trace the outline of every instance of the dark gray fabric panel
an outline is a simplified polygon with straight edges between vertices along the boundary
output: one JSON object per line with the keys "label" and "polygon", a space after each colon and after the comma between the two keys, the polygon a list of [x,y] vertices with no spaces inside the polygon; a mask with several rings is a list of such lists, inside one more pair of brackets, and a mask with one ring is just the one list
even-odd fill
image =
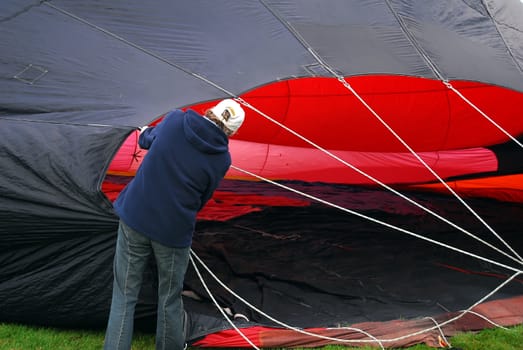
{"label": "dark gray fabric panel", "polygon": [[[438,1],[425,0],[421,1],[390,0],[392,7],[405,27],[405,31],[410,34],[422,53],[432,62],[443,79],[453,80],[457,79],[464,80],[479,81],[512,88],[516,90],[523,90],[523,75],[520,68],[509,53],[510,49],[516,55],[521,56],[521,40],[523,32],[519,31],[519,41],[515,40],[505,41],[503,33],[499,31],[499,26],[489,17],[490,9],[482,7],[482,1],[456,1],[452,0]],[[523,4],[519,3],[519,9],[513,9],[523,12]],[[507,45],[520,45],[511,48]]]}
{"label": "dark gray fabric panel", "polygon": [[[14,111],[27,110],[39,113],[39,118],[47,119],[52,115],[43,113],[70,110],[92,112],[84,115],[60,114],[60,121],[140,126],[172,108],[226,96],[224,90],[237,94],[268,82],[297,76],[330,75],[321,65],[320,59],[341,75],[380,74],[399,74],[435,78],[430,61],[443,78],[477,80],[523,90],[521,25],[516,18],[523,5],[518,1],[490,1],[487,8],[479,1],[343,1],[339,0],[296,2],[292,1],[214,1],[212,9],[207,1],[200,0],[186,6],[184,2],[160,1],[155,6],[139,1],[113,2],[109,5],[94,1],[2,2],[6,14],[0,22],[4,64],[0,66],[0,108]],[[317,59],[307,51],[307,44],[319,55]],[[98,110],[119,111],[104,116]]]}
{"label": "dark gray fabric panel", "polygon": [[[0,68],[0,115],[18,115],[22,118],[83,124],[95,123],[128,126],[141,126],[178,105],[216,98],[221,93],[216,88],[159,59],[76,19],[62,13],[44,3],[5,21],[0,22],[0,40],[2,47],[2,64]],[[113,17],[114,21],[118,22],[118,17]]]}
{"label": "dark gray fabric panel", "polygon": [[523,42],[522,38],[523,32],[523,2],[520,0],[514,0],[494,1],[490,0],[485,2],[488,7],[490,15],[492,16],[499,32],[506,44],[508,50],[506,54],[511,55],[517,64],[520,74],[520,81],[523,70]]}
{"label": "dark gray fabric panel", "polygon": [[112,206],[99,189],[104,174],[104,170],[112,154],[112,150],[116,149],[126,135],[124,130],[103,127],[70,125],[51,123],[40,123],[29,121],[0,119],[0,139],[2,143],[0,150],[1,171],[0,182],[0,244],[12,247],[25,244],[73,237],[79,235],[94,235],[111,227],[115,227],[116,217],[112,211]]}
{"label": "dark gray fabric panel", "polygon": [[[52,1],[56,6],[133,44],[137,47],[155,55],[184,70],[197,74],[222,88],[235,94],[269,82],[284,78],[310,75],[303,67],[315,63],[314,59],[282,24],[259,1],[244,1],[224,0],[218,1],[194,0],[189,3],[184,1],[156,1],[153,7],[150,3],[136,0],[113,2],[109,5],[94,6],[91,2],[60,1]],[[185,87],[194,97],[174,93],[176,105],[195,103],[197,95],[200,101],[205,99],[195,87]],[[194,81],[195,77],[188,76],[175,80],[175,88],[185,84],[186,79]],[[164,71],[174,69],[165,65]]]}
{"label": "dark gray fabric panel", "polygon": [[384,1],[353,1],[337,0],[323,1],[319,0],[302,2],[298,1],[284,1],[270,0],[266,3],[303,38],[306,43],[331,67],[340,74],[346,76],[372,74],[394,74],[420,76],[430,78],[436,77],[405,35],[393,13]]}

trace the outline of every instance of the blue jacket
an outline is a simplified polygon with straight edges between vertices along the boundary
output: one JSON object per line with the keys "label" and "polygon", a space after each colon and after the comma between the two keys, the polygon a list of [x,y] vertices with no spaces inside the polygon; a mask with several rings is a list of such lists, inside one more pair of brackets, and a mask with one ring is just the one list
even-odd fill
{"label": "blue jacket", "polygon": [[134,178],[120,194],[114,204],[115,211],[127,225],[153,240],[170,247],[187,247],[191,245],[197,213],[210,198],[231,165],[231,159],[228,147],[228,137],[217,125],[191,110],[186,111],[176,110],[166,115],[163,121],[156,126],[147,129],[140,135],[139,142],[140,148],[149,149]]}

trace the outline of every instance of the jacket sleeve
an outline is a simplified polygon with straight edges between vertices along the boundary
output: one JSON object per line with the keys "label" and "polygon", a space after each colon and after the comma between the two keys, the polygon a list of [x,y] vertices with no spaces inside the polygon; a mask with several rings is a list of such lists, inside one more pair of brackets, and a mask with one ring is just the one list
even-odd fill
{"label": "jacket sleeve", "polygon": [[202,194],[201,199],[201,204],[199,209],[197,210],[200,211],[212,197],[217,187],[218,186],[213,186],[213,190],[209,190]]}
{"label": "jacket sleeve", "polygon": [[155,126],[145,128],[139,135],[138,143],[140,148],[148,150],[156,138],[161,129],[164,124],[166,119],[169,118],[177,112],[177,110],[174,110],[165,115],[165,116],[161,122]]}
{"label": "jacket sleeve", "polygon": [[201,203],[200,207],[198,211],[200,211],[205,205],[212,197],[215,191],[224,177],[230,166],[230,160],[228,165],[223,173],[217,175],[213,182],[209,184],[209,186],[205,192],[201,194]]}
{"label": "jacket sleeve", "polygon": [[148,127],[140,133],[140,135],[138,141],[140,148],[148,150],[152,144],[155,138],[156,130],[157,127]]}

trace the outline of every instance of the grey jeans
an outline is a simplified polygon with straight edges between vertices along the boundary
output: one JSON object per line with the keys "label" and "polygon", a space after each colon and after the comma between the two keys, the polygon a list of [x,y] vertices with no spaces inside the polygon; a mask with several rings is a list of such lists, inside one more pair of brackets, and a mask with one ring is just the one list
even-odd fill
{"label": "grey jeans", "polygon": [[184,248],[174,248],[165,246],[149,239],[120,221],[114,263],[114,278],[111,308],[105,337],[104,350],[131,349],[134,320],[134,312],[142,282],[142,277],[151,253],[154,254],[158,271],[158,297],[156,343],[156,349],[184,349],[185,342],[183,305],[181,294],[183,282],[189,259],[190,247]]}

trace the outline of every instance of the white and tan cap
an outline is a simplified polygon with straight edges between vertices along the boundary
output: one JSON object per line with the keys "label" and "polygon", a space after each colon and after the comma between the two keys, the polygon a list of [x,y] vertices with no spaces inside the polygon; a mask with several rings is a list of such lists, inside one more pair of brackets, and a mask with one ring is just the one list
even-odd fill
{"label": "white and tan cap", "polygon": [[226,127],[234,134],[241,126],[245,118],[245,113],[243,109],[239,103],[231,99],[224,99],[211,109],[213,113],[219,120],[223,122]]}

